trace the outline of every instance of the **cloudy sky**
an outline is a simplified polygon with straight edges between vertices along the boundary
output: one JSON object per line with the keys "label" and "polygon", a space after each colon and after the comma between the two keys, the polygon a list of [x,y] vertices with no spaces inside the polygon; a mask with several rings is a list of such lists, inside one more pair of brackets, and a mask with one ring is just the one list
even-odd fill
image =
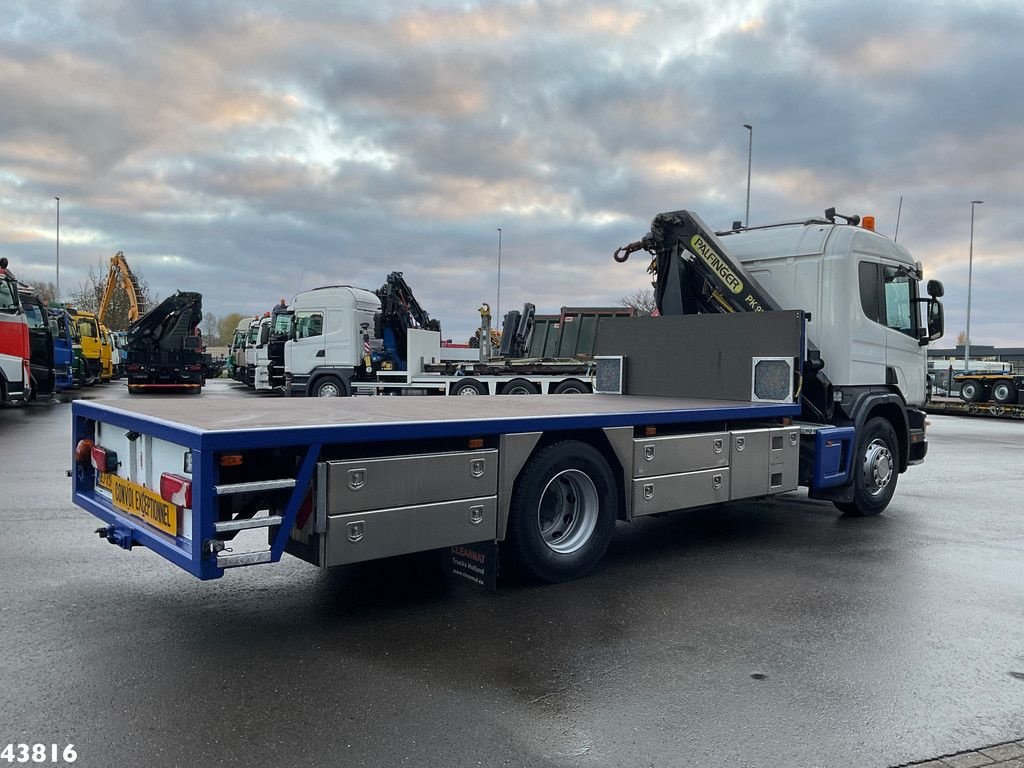
{"label": "cloudy sky", "polygon": [[506,310],[530,300],[541,310],[610,303],[647,283],[643,259],[614,265],[613,248],[643,235],[656,212],[688,207],[719,229],[744,216],[749,123],[754,125],[751,224],[818,215],[827,207],[876,215],[879,231],[892,235],[902,195],[899,239],[946,288],[948,343],[965,324],[970,200],[982,199],[975,221],[972,342],[1024,346],[1021,190],[1024,166],[1024,5],[1016,2],[814,1],[637,3],[563,2],[213,2],[209,0],[40,2],[5,0],[0,30],[0,251],[26,279],[54,280],[56,195],[61,197],[61,287],[65,293],[119,249],[159,294],[200,289],[214,314],[261,311],[303,289],[334,282],[377,287],[390,270],[403,270],[421,302],[458,341],[470,335],[480,301],[496,304],[497,230],[502,227],[501,307]]}

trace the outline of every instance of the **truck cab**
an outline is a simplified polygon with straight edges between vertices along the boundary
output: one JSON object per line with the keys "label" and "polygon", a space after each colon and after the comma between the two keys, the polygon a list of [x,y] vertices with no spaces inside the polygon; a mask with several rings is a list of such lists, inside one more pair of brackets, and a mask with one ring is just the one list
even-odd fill
{"label": "truck cab", "polygon": [[102,368],[100,333],[99,325],[96,315],[92,313],[69,308],[68,310],[77,329],[82,350],[83,383],[91,385],[101,378]]}
{"label": "truck cab", "polygon": [[50,396],[56,391],[56,375],[54,361],[54,339],[47,310],[39,296],[35,294],[29,285],[20,284],[20,297],[22,308],[29,332],[31,375],[33,397]]}
{"label": "truck cab", "polygon": [[30,346],[28,325],[21,304],[17,281],[7,270],[7,262],[4,258],[0,264],[0,402],[28,399],[31,392]]}
{"label": "truck cab", "polygon": [[74,326],[67,312],[62,308],[51,306],[48,311],[53,337],[53,343],[54,367],[56,375],[56,386],[58,390],[72,389],[77,383],[75,375],[76,367],[76,358],[80,353],[80,346],[77,339],[74,335]]}
{"label": "truck cab", "polygon": [[270,389],[269,374],[270,361],[269,356],[269,348],[272,320],[269,314],[262,317],[259,322],[256,342],[253,354],[253,363],[250,369],[251,377],[247,382],[254,389],[264,391]]}
{"label": "truck cab", "polygon": [[285,393],[289,395],[340,396],[351,394],[351,383],[363,359],[363,337],[367,329],[373,328],[375,314],[380,311],[380,299],[372,291],[345,285],[316,288],[296,295],[291,305],[294,315],[294,338],[285,342]]}
{"label": "truck cab", "polygon": [[811,315],[807,327],[808,340],[820,350],[824,375],[840,392],[875,387],[888,389],[908,406],[919,407],[926,401],[926,345],[938,329],[922,317],[921,306],[932,301],[921,296],[922,267],[903,246],[866,228],[820,221],[742,230],[722,234],[722,241],[759,284],[785,309],[803,309]]}
{"label": "truck cab", "polygon": [[106,383],[113,379],[114,352],[109,330],[105,325],[99,324],[100,336],[101,372],[101,381]]}

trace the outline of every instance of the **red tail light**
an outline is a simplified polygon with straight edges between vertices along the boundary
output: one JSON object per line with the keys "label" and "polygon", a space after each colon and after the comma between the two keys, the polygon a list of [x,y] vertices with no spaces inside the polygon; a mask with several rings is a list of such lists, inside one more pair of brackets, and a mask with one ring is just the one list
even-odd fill
{"label": "red tail light", "polygon": [[79,441],[75,449],[74,457],[76,462],[83,464],[91,459],[91,452],[94,445],[93,441],[87,438]]}
{"label": "red tail light", "polygon": [[192,508],[192,496],[191,481],[178,475],[170,473],[162,473],[160,479],[160,495],[165,500],[180,507]]}
{"label": "red tail light", "polygon": [[134,372],[142,370],[142,364],[126,364],[126,370]]}
{"label": "red tail light", "polygon": [[202,368],[202,366],[198,364],[194,364],[187,366],[187,370],[192,371],[200,371]]}
{"label": "red tail light", "polygon": [[91,463],[94,469],[103,472],[111,473],[116,472],[118,464],[118,460],[116,452],[97,446],[93,446],[91,450]]}

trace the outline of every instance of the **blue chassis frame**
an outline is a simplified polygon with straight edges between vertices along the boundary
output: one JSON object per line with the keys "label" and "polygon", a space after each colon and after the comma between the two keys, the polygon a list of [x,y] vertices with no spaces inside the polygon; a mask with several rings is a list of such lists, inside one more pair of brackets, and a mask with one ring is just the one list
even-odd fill
{"label": "blue chassis frame", "polygon": [[78,400],[72,403],[73,446],[83,439],[94,439],[96,420],[158,438],[191,450],[193,458],[192,540],[170,536],[115,509],[107,499],[95,492],[95,472],[90,465],[72,462],[73,502],[108,524],[104,537],[126,549],[143,545],[202,580],[220,578],[225,570],[217,566],[213,556],[203,552],[203,543],[213,538],[216,506],[213,488],[218,483],[218,468],[214,460],[215,452],[278,447],[306,447],[296,484],[271,547],[271,562],[279,562],[300,507],[306,495],[321,448],[326,444],[393,441],[430,438],[481,437],[520,432],[585,430],[641,425],[687,424],[762,418],[793,417],[800,415],[800,403],[771,404],[738,403],[734,405],[668,410],[534,417],[516,417],[460,421],[425,421],[379,424],[353,424],[236,430],[206,430],[113,408],[99,403]]}

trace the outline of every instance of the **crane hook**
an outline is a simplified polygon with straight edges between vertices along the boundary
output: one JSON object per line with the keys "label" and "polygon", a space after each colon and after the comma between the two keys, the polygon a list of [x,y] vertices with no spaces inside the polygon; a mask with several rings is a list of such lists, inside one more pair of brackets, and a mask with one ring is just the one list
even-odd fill
{"label": "crane hook", "polygon": [[614,260],[619,263],[624,263],[629,257],[629,255],[636,251],[644,248],[643,241],[637,241],[621,247],[616,250],[613,255]]}

